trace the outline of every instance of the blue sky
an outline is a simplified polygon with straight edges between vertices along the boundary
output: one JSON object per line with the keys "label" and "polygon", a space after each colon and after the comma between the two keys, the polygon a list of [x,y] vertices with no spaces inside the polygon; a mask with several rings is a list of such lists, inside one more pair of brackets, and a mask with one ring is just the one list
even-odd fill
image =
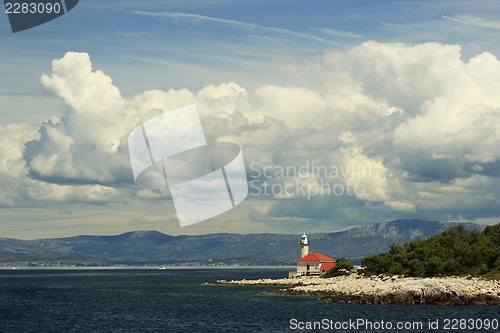
{"label": "blue sky", "polygon": [[[0,235],[24,238],[50,237],[79,234],[105,234],[153,228],[167,233],[332,231],[367,223],[409,217],[443,220],[467,220],[493,224],[500,217],[498,183],[500,160],[493,147],[498,147],[499,129],[494,126],[500,114],[497,98],[500,6],[492,1],[111,1],[83,0],[65,16],[33,29],[12,34],[5,14],[0,15],[0,123],[3,132],[0,171],[5,179],[4,195],[0,197]],[[179,228],[171,200],[156,194],[140,192],[130,184],[116,186],[116,176],[126,171],[121,150],[92,155],[86,149],[100,150],[106,143],[120,145],[119,129],[113,133],[113,121],[126,133],[128,122],[108,115],[113,114],[133,118],[150,106],[159,104],[167,111],[191,102],[197,104],[209,137],[215,140],[232,140],[242,146],[247,165],[299,166],[311,161],[327,166],[377,167],[381,174],[363,184],[368,192],[354,197],[321,194],[312,199],[274,195],[249,197],[241,207],[215,219],[187,228]],[[98,168],[74,162],[83,155],[105,162]],[[93,120],[100,122],[91,138],[84,127],[91,126]],[[87,101],[81,90],[96,95],[95,105]],[[274,177],[268,181],[282,184],[292,180]],[[52,68],[54,59],[61,59],[61,69]],[[109,169],[110,179],[103,182],[96,174],[106,175]],[[113,83],[96,74],[101,70]],[[80,71],[91,63],[91,72]],[[72,51],[84,56],[64,54]],[[41,138],[39,131],[50,133]]]}

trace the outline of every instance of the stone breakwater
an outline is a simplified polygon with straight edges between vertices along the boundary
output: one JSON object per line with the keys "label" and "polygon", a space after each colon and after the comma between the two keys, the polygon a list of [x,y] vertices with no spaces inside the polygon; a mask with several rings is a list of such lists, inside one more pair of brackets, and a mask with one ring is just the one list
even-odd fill
{"label": "stone breakwater", "polygon": [[406,278],[381,276],[363,277],[359,275],[352,275],[332,278],[304,277],[285,279],[268,279],[231,281],[217,280],[216,284],[282,286],[287,288],[272,291],[276,293],[294,295],[307,295],[318,296],[322,299],[336,302],[374,304],[423,304],[446,305],[500,305],[500,281],[496,280],[489,281],[476,278],[448,277],[436,278]]}

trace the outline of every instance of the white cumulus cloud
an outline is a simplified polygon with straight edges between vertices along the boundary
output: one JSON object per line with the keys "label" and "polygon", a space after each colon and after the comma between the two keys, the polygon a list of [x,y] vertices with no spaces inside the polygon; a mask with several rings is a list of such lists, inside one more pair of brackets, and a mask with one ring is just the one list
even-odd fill
{"label": "white cumulus cloud", "polygon": [[[250,90],[234,82],[206,86],[196,92],[186,89],[150,90],[125,98],[107,75],[93,68],[88,53],[71,53],[53,62],[52,73],[41,76],[42,87],[64,102],[67,111],[58,118],[41,124],[38,133],[21,125],[9,125],[0,129],[17,135],[0,141],[2,175],[14,174],[25,185],[15,188],[14,180],[10,186],[13,194],[0,196],[3,205],[15,205],[15,197],[36,198],[64,202],[155,200],[161,197],[158,193],[135,188],[128,159],[127,136],[145,118],[190,104],[197,104],[207,139],[233,142],[241,145],[247,165],[257,161],[259,166],[301,166],[307,163],[346,170],[351,166],[377,171],[365,176],[348,172],[325,180],[328,185],[352,183],[362,184],[365,192],[339,197],[321,189],[310,201],[307,195],[279,194],[251,199],[266,209],[251,208],[248,212],[251,219],[281,218],[320,219],[363,219],[392,217],[396,214],[416,214],[438,217],[454,214],[471,218],[499,215],[498,209],[484,207],[499,207],[500,147],[500,62],[491,53],[482,53],[465,62],[461,57],[459,46],[428,43],[415,45],[367,42],[348,50],[327,53],[310,65],[297,70],[309,84],[280,86],[267,83]],[[321,177],[309,171],[310,179],[300,179],[303,184],[321,185]],[[287,185],[295,178],[271,177],[269,183]]]}

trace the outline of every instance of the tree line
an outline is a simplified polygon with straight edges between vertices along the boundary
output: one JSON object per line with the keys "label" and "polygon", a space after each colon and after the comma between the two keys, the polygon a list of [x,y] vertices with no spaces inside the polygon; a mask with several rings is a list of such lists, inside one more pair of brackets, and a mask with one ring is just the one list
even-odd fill
{"label": "tree line", "polygon": [[451,228],[436,236],[423,240],[418,240],[399,245],[393,244],[390,248],[389,252],[365,257],[363,261],[364,271],[369,274],[381,274],[400,275],[418,277],[428,277],[462,275],[480,276],[500,279],[500,224],[486,227],[482,232],[477,230],[467,231],[463,225]]}

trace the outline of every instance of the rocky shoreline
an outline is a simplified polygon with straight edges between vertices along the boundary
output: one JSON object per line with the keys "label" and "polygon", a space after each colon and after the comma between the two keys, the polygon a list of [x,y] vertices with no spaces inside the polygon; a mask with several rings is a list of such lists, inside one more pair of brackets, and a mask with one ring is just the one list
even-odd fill
{"label": "rocky shoreline", "polygon": [[421,304],[444,305],[500,305],[500,280],[485,280],[476,278],[454,277],[426,278],[403,278],[396,276],[391,277],[379,275],[380,276],[365,277],[354,274],[354,275],[331,278],[307,277],[276,279],[268,279],[231,281],[221,280],[216,281],[217,284],[238,285],[255,285],[280,286],[287,287],[272,292],[291,295],[306,295],[317,296],[324,300],[347,303],[376,304]]}

